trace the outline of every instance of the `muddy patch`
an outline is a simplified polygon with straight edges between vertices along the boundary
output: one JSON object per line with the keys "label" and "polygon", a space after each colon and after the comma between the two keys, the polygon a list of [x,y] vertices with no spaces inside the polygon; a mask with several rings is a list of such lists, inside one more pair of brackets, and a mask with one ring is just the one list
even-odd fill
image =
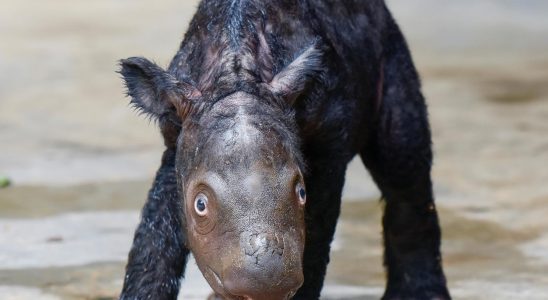
{"label": "muddy patch", "polygon": [[[60,267],[42,268],[19,270],[0,270],[0,281],[2,285],[9,286],[26,287],[17,289],[27,294],[37,288],[48,295],[55,295],[67,300],[78,299],[94,300],[105,299],[117,299],[123,279],[123,273],[124,265],[121,263],[103,263],[74,267]],[[31,299],[26,296],[21,299]]]}
{"label": "muddy patch", "polygon": [[490,79],[481,83],[482,93],[488,101],[498,104],[514,105],[521,104],[525,104],[548,99],[548,78],[542,80],[538,79],[524,80],[525,79],[507,77],[509,78]]}
{"label": "muddy patch", "polygon": [[0,218],[35,218],[53,215],[70,211],[75,212],[90,211],[113,210],[140,210],[146,200],[147,192],[151,185],[151,181],[128,181],[126,182],[116,182],[85,184],[81,185],[59,187],[37,186],[13,186],[4,189],[0,189]]}
{"label": "muddy patch", "polygon": [[509,70],[504,67],[487,65],[453,66],[447,67],[425,68],[422,72],[423,77],[434,80],[446,80],[459,81],[463,83],[462,88],[470,85],[476,89],[481,97],[490,103],[504,105],[521,105],[539,101],[548,101],[548,61],[544,60],[536,62],[535,66],[527,70],[520,70],[521,68]]}

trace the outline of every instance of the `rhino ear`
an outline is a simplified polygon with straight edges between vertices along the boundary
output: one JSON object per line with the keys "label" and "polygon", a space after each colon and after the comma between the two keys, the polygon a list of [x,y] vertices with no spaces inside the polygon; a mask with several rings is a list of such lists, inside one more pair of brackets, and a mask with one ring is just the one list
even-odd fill
{"label": "rhino ear", "polygon": [[131,97],[131,103],[143,112],[156,119],[163,115],[175,110],[178,116],[183,120],[191,110],[193,101],[202,96],[201,93],[191,84],[187,82],[182,82],[152,62],[142,57],[133,57],[119,61],[121,68],[119,72],[125,81],[128,96]]}
{"label": "rhino ear", "polygon": [[323,71],[322,51],[318,48],[318,43],[315,43],[306,49],[288,65],[272,78],[272,79],[268,84],[270,90],[276,95],[280,96],[285,99],[288,103],[292,105],[298,97],[305,89],[308,83],[314,78],[318,77]]}

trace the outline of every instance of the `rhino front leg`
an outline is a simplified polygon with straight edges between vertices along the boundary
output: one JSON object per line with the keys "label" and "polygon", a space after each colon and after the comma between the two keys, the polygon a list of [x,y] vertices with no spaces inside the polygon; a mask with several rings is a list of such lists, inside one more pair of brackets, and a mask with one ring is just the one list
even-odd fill
{"label": "rhino front leg", "polygon": [[165,151],[162,158],[162,164],[156,175],[153,185],[148,195],[148,199],[142,211],[141,221],[135,233],[133,244],[129,254],[123,288],[120,298],[124,300],[135,299],[177,299],[181,279],[184,273],[189,252],[184,243],[184,233],[176,204],[178,200],[177,186],[175,172],[175,150],[172,148]]}

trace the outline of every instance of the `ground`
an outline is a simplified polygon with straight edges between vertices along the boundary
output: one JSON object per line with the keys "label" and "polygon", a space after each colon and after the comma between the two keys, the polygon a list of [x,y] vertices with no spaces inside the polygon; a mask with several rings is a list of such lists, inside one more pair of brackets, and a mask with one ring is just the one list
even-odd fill
{"label": "ground", "polygon": [[[12,187],[0,189],[0,295],[5,299],[113,299],[121,288],[126,257],[142,205],[162,151],[160,137],[154,125],[132,112],[123,96],[122,82],[115,73],[117,59],[138,55],[150,57],[165,67],[176,49],[196,5],[194,1],[165,0],[160,7],[148,1],[0,0],[0,176],[9,176]],[[544,299],[548,293],[548,170],[548,38],[547,2],[543,0],[415,0],[388,0],[389,4],[407,36],[422,78],[431,118],[435,153],[433,176],[443,232],[444,265],[454,299]],[[342,219],[339,224],[323,299],[378,299],[382,293],[384,282],[381,254],[379,195],[359,161],[355,160],[349,168],[345,189]],[[181,299],[204,299],[209,289],[192,261]]]}

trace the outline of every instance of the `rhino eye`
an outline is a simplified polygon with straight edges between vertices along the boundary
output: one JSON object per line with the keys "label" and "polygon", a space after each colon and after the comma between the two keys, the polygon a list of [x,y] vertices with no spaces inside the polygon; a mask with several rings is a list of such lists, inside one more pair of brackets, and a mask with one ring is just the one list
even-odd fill
{"label": "rhino eye", "polygon": [[304,205],[306,202],[306,192],[303,185],[301,183],[297,183],[296,188],[296,192],[299,198],[299,201],[301,205]]}
{"label": "rhino eye", "polygon": [[208,200],[207,196],[202,193],[201,193],[197,195],[195,199],[194,206],[196,213],[200,216],[204,216],[206,215],[208,211],[207,206]]}

